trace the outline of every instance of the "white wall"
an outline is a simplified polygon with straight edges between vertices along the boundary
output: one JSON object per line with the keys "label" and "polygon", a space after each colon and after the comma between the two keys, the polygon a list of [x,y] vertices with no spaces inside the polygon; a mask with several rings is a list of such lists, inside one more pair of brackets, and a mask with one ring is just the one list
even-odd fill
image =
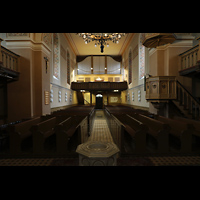
{"label": "white wall", "polygon": [[[53,53],[51,53],[51,64],[50,69],[51,67],[50,84],[50,90],[54,91],[53,92],[53,98],[52,96],[53,102],[51,102],[51,108],[60,107],[69,105],[73,104],[77,104],[77,101],[76,92],[71,90],[70,87],[70,86],[67,82],[67,55],[67,51],[69,51],[70,57],[70,82],[74,80],[76,78],[74,77],[73,76],[73,66],[77,65],[75,64],[76,60],[75,57],[76,57],[63,33],[58,33],[60,48],[60,71],[60,75],[58,80],[54,78],[53,77]],[[64,51],[62,52],[66,53],[66,55],[63,57],[61,54],[61,44]],[[61,100],[59,103],[59,90],[61,93]],[[65,101],[65,98],[67,92],[67,101]],[[70,101],[70,95],[72,95],[72,99]]]}
{"label": "white wall", "polygon": [[[122,70],[124,70],[124,80],[128,80],[126,81],[128,82],[129,73],[128,75],[129,68],[129,64],[128,60],[129,54],[130,48],[132,52],[132,83],[130,84],[128,84],[128,90],[122,92],[122,103],[138,106],[145,107],[149,107],[149,103],[146,101],[145,97],[146,93],[144,90],[144,79],[139,80],[139,33],[136,33],[133,37],[132,41],[130,43],[126,49],[122,56]],[[145,74],[149,73],[148,72],[148,67],[149,63],[148,58],[149,58],[148,53],[149,55],[149,51],[146,47],[145,49]],[[134,94],[134,100],[132,100],[132,91]],[[138,93],[140,96],[140,101],[138,98]],[[139,93],[137,92],[140,91]],[[128,97],[129,94],[129,99]]]}

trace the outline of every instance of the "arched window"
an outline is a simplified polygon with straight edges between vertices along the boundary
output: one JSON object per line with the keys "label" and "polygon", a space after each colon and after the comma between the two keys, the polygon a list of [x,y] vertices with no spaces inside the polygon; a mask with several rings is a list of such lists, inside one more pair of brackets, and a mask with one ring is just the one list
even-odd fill
{"label": "arched window", "polygon": [[128,56],[129,64],[129,84],[133,83],[132,82],[132,52],[130,48],[129,53],[129,58]]}
{"label": "arched window", "polygon": [[67,53],[67,83],[70,84],[70,55],[68,50]]}
{"label": "arched window", "polygon": [[53,35],[53,76],[55,79],[59,79],[60,68],[59,65],[60,60],[59,55],[60,55],[59,48],[59,43],[58,36],[55,32]]}
{"label": "arched window", "polygon": [[139,39],[139,79],[145,78],[144,77],[145,73],[145,48],[142,44],[142,43],[144,39],[145,35],[144,33],[141,33]]}

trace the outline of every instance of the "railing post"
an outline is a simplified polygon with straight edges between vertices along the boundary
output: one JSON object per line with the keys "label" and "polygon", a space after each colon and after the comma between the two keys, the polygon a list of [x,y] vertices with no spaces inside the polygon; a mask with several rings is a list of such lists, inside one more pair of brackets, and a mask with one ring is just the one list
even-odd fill
{"label": "railing post", "polygon": [[0,38],[0,62],[2,62],[2,58],[1,47],[1,42],[4,40]]}

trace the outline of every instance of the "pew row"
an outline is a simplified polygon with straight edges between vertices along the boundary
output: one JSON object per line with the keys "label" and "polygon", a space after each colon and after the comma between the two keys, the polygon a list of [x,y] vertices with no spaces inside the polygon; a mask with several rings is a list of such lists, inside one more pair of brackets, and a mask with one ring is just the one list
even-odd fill
{"label": "pew row", "polygon": [[192,150],[192,135],[194,131],[194,126],[191,124],[186,123],[182,121],[176,120],[172,120],[172,119],[157,115],[157,116],[154,117],[159,121],[168,124],[171,128],[170,133],[171,141],[171,145],[174,146],[175,146],[174,143],[176,141],[179,147],[178,147],[180,152],[183,153],[190,153]]}
{"label": "pew row", "polygon": [[168,124],[161,122],[143,115],[142,114],[134,113],[135,114],[130,114],[131,117],[133,117],[139,121],[143,123],[148,126],[148,132],[147,130],[148,136],[152,137],[150,139],[154,138],[154,140],[156,143],[156,149],[157,153],[168,153],[169,151],[169,132],[171,128],[170,127]]}
{"label": "pew row", "polygon": [[10,153],[13,154],[21,154],[23,150],[23,146],[27,146],[26,143],[28,143],[28,145],[32,146],[32,134],[30,130],[31,127],[36,124],[46,120],[52,117],[53,116],[48,115],[47,116],[43,116],[34,118],[20,123],[19,124],[11,125],[8,127],[9,139],[9,145]]}
{"label": "pew row", "polygon": [[124,127],[125,127],[124,138],[126,141],[127,147],[129,147],[129,150],[126,150],[134,153],[144,153],[146,150],[146,134],[148,130],[148,128],[146,125],[132,117],[128,115],[121,115],[115,114],[114,117],[116,117],[119,121],[123,123]]}
{"label": "pew row", "polygon": [[33,137],[33,152],[35,155],[48,153],[45,148],[45,142],[53,136],[56,137],[52,140],[54,140],[56,148],[56,153],[59,154],[64,154],[70,150],[75,151],[76,147],[82,142],[87,140],[88,134],[88,130],[87,117],[83,116],[72,116],[70,117],[65,115],[61,115],[61,116],[54,117],[50,119],[32,126],[31,130]]}
{"label": "pew row", "polygon": [[[72,143],[75,144],[76,148],[79,144],[86,142],[88,139],[88,126],[87,121],[88,123],[88,117],[86,116],[74,116],[70,117],[60,123],[55,127],[56,139],[56,153],[60,155],[66,154],[70,152],[70,147],[70,143]],[[76,139],[73,138],[74,135],[76,135],[75,137]],[[77,134],[75,134],[76,132],[77,130]],[[71,144],[71,145],[72,147],[73,145]]]}
{"label": "pew row", "polygon": [[145,152],[146,146],[146,133],[148,129],[148,127],[142,123],[135,119],[127,115],[111,114],[106,108],[105,110],[105,114],[107,122],[109,128],[114,141],[120,150],[120,155],[137,153],[139,154]]}
{"label": "pew row", "polygon": [[[94,121],[94,106],[88,107],[81,106],[79,107],[72,107],[58,111],[53,112],[51,115],[49,115],[33,118],[35,119],[30,119],[20,123],[13,125],[9,125],[7,129],[7,130],[9,137],[9,150],[11,154],[20,155],[30,155],[33,153],[33,149],[37,152],[35,149],[39,148],[40,144],[33,145],[33,133],[30,129],[34,126],[39,124],[49,119],[56,117],[56,124],[54,122],[54,125],[56,125],[66,120],[71,117],[75,121],[77,121],[77,118],[85,118],[84,123],[84,127],[81,123],[80,128],[81,133],[85,132],[83,133],[85,134],[81,134],[82,139],[79,140],[84,141],[86,141],[92,128],[92,125]],[[55,145],[56,141],[55,130],[54,131],[55,126],[48,130],[43,130],[44,132],[43,139],[44,139],[44,143],[49,143],[45,141],[49,141]],[[74,139],[74,144],[76,139],[78,140],[78,138],[75,139],[75,136],[72,136],[69,141],[69,145]],[[39,149],[37,154],[41,153]],[[46,128],[50,127],[47,124]],[[76,131],[78,134],[78,127]],[[56,145],[53,146],[54,150]],[[72,134],[72,130],[71,128],[71,132]],[[49,138],[53,138],[51,139],[49,140]],[[43,149],[43,147],[40,148]]]}
{"label": "pew row", "polygon": [[194,119],[189,119],[181,117],[176,116],[175,115],[174,120],[178,120],[188,124],[192,124],[194,127],[195,128],[193,132],[193,135],[197,137],[198,138],[200,138],[200,121],[192,120]]}

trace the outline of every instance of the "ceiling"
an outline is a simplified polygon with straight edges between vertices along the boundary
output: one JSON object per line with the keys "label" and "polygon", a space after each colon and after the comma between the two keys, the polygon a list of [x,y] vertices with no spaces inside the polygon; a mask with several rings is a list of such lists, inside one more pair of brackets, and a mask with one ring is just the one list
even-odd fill
{"label": "ceiling", "polygon": [[104,48],[104,52],[102,54],[100,51],[100,47],[98,44],[96,48],[95,46],[95,42],[94,41],[87,44],[85,44],[84,40],[75,33],[65,33],[65,35],[73,50],[76,55],[122,55],[122,54],[131,40],[134,34],[135,33],[126,33],[126,35],[121,38],[118,44],[114,44],[111,40],[109,43],[109,47],[105,46]]}

